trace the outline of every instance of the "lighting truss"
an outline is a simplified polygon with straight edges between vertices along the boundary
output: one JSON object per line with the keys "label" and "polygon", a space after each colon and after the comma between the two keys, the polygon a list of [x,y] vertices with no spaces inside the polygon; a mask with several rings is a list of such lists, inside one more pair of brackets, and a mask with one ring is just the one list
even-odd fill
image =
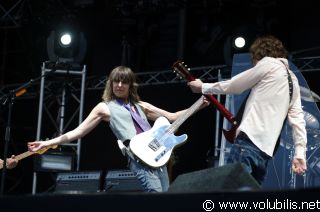
{"label": "lighting truss", "polygon": [[[187,80],[182,79],[178,76],[171,70],[162,70],[164,71],[146,72],[140,72],[136,73],[137,81],[140,87],[144,86],[157,85],[166,84],[181,83],[185,83]],[[216,65],[214,66],[207,66],[190,68],[190,73],[196,78],[208,81],[217,81],[217,77],[219,70],[222,72],[229,72],[227,65]],[[101,77],[90,77],[87,80],[86,90],[99,90],[105,88],[106,81],[106,77],[105,76]]]}
{"label": "lighting truss", "polygon": [[316,71],[320,71],[320,56],[312,56],[310,57],[305,57],[293,58],[292,60],[294,64],[298,67],[301,72],[307,72]]}
{"label": "lighting truss", "polygon": [[9,6],[5,5],[4,2],[1,2],[0,5],[0,11],[1,16],[0,21],[0,28],[11,28],[20,27],[20,24],[24,6],[25,4],[25,0],[21,0],[17,1],[12,1],[12,4]]}
{"label": "lighting truss", "polygon": [[[161,84],[184,83],[187,81],[182,79],[181,79],[171,70],[162,70],[164,71],[144,72],[140,72],[136,73],[138,83],[140,87],[145,86],[157,85]],[[212,65],[214,66],[192,67],[190,69],[190,73],[196,78],[198,78],[204,81],[217,81],[217,77],[219,70],[223,74],[230,75],[230,68],[226,65]],[[320,71],[320,56],[316,56],[312,57],[305,57],[291,59],[298,68],[301,72],[305,72]],[[104,89],[106,82],[106,76],[87,76],[85,90],[100,90]],[[16,83],[3,86],[0,90],[0,100],[9,91],[15,89],[23,84]],[[36,98],[38,95],[38,89],[30,89],[26,94],[20,97],[20,99],[31,98]],[[68,84],[75,90],[80,87],[81,79],[76,77]],[[50,86],[56,82],[47,80],[45,87],[52,87]],[[227,76],[221,78],[228,78]],[[34,85],[37,86],[36,82]]]}

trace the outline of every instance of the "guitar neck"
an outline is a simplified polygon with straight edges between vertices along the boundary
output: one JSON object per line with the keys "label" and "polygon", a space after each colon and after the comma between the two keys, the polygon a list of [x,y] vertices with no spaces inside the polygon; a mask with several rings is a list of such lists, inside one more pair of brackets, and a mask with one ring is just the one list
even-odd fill
{"label": "guitar neck", "polygon": [[[15,155],[15,159],[19,161],[20,160],[25,158],[33,154],[36,154],[33,152],[28,151],[26,152],[25,152],[16,156]],[[3,164],[0,164],[0,169],[4,168],[3,167]]]}
{"label": "guitar neck", "polygon": [[15,159],[20,160],[21,160],[31,155],[35,154],[35,152],[26,151],[26,152],[20,154],[15,157]]}
{"label": "guitar neck", "polygon": [[[215,107],[219,110],[226,119],[232,123],[236,123],[236,122],[235,118],[232,113],[225,108],[214,96],[210,95],[204,95],[213,105]],[[190,74],[188,74],[184,77],[189,81],[193,81],[196,79]]]}
{"label": "guitar neck", "polygon": [[202,104],[203,100],[203,96],[201,96],[196,102],[181,115],[179,116],[177,120],[173,122],[168,130],[171,134],[172,133],[181,126],[181,124],[195,112]]}
{"label": "guitar neck", "polygon": [[236,120],[232,113],[225,108],[214,96],[210,95],[205,95],[206,98],[220,111],[227,120],[234,124],[236,123]]}
{"label": "guitar neck", "polygon": [[[231,112],[226,109],[214,96],[210,95],[205,95],[205,96],[209,102],[210,101],[216,109],[220,111],[225,118],[234,125],[237,125],[237,123],[236,119]],[[191,74],[190,74],[189,70],[185,64],[181,61],[178,61],[174,63],[173,68],[174,72],[176,72],[190,82],[196,80],[196,78]]]}
{"label": "guitar neck", "polygon": [[[41,150],[39,150],[35,152],[27,151],[18,155],[15,156],[15,159],[18,160],[18,161],[23,159],[34,154],[42,154],[48,150],[48,149],[53,148],[53,149],[57,148],[57,145],[52,145],[54,146],[50,146],[45,148]],[[1,169],[4,167],[0,165],[0,169]]]}
{"label": "guitar neck", "polygon": [[[225,137],[229,142],[233,143],[235,138],[237,128],[239,127],[237,118],[233,116],[233,114],[224,107],[214,96],[210,95],[204,95],[208,101],[210,101],[216,109],[220,111],[225,118],[232,124],[232,126],[230,130],[223,130]],[[197,79],[188,71],[190,70],[184,62],[180,61],[176,61],[173,65],[173,70],[179,75],[189,81],[193,81]]]}

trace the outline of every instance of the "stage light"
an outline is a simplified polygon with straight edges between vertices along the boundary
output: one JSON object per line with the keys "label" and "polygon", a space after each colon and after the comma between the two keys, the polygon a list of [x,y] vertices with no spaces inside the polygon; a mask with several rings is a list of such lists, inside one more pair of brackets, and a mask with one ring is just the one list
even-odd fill
{"label": "stage light", "polygon": [[60,45],[61,43],[62,47],[66,47],[70,46],[72,42],[72,38],[70,34],[68,33],[63,33],[60,38]]}
{"label": "stage light", "polygon": [[47,51],[50,62],[67,63],[72,63],[81,64],[85,56],[86,52],[87,43],[83,32],[79,32],[75,30],[68,30],[63,29],[59,30],[55,30],[51,31],[47,39]]}
{"label": "stage light", "polygon": [[239,49],[243,48],[244,46],[245,48],[246,42],[246,41],[243,37],[239,36],[240,37],[235,37],[233,41],[233,44],[234,48]]}
{"label": "stage light", "polygon": [[232,64],[233,56],[235,54],[243,53],[247,53],[249,52],[249,48],[251,44],[257,36],[259,34],[254,26],[250,24],[240,26],[236,28],[226,37],[224,45],[224,50],[223,48],[225,62],[228,66]]}

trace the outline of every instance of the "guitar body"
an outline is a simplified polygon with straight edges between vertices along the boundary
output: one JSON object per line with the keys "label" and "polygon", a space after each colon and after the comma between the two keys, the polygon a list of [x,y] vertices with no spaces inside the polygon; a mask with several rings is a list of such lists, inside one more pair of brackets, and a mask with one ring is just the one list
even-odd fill
{"label": "guitar body", "polygon": [[237,127],[238,129],[239,125],[232,125],[230,129],[228,130],[224,129],[222,130],[225,138],[227,138],[225,139],[231,143],[234,143],[236,138],[236,135]]}
{"label": "guitar body", "polygon": [[168,130],[171,125],[168,120],[164,117],[159,117],[155,122],[152,128],[145,132],[139,134],[133,137],[130,142],[130,149],[133,153],[136,156],[145,163],[150,166],[155,168],[160,167],[166,164],[169,160],[173,150],[175,147],[185,142],[188,136],[184,134],[180,136],[176,136],[172,133],[168,132]]}

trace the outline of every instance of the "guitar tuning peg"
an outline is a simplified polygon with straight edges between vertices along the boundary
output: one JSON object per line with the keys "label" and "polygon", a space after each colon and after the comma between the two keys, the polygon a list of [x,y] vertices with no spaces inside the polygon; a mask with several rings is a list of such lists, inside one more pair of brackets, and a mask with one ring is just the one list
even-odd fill
{"label": "guitar tuning peg", "polygon": [[188,68],[188,72],[189,71],[192,69]]}

